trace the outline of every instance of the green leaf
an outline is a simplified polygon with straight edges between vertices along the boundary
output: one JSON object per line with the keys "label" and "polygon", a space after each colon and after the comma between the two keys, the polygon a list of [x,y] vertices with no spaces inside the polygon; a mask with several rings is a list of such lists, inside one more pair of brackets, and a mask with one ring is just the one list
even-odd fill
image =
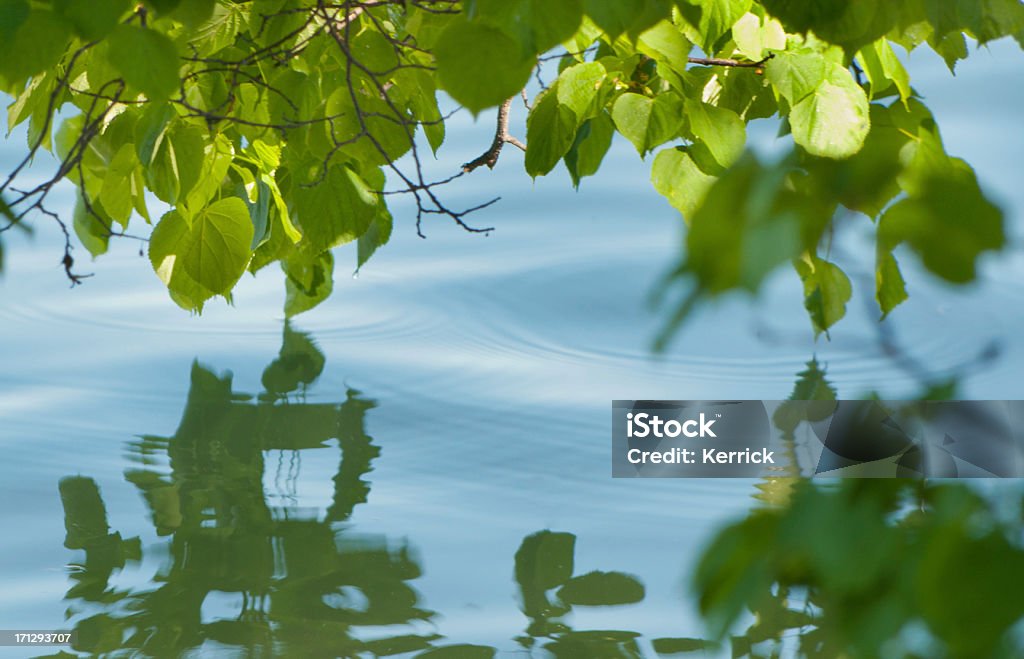
{"label": "green leaf", "polygon": [[177,8],[182,2],[182,0],[145,0],[144,4],[151,8],[161,15],[169,13]]}
{"label": "green leaf", "polygon": [[637,51],[666,64],[676,73],[682,75],[688,67],[688,58],[691,46],[677,27],[667,20],[658,23],[641,34],[637,40]]}
{"label": "green leaf", "polygon": [[557,87],[557,97],[558,103],[572,110],[578,122],[582,122],[597,114],[600,109],[597,104],[598,94],[606,78],[606,72],[603,66],[597,62],[588,62],[574,65],[567,68],[559,75]]}
{"label": "green leaf", "polygon": [[792,191],[788,168],[782,164],[764,168],[753,156],[745,156],[716,181],[692,216],[686,240],[686,259],[679,271],[680,275],[694,277],[700,292],[713,295],[734,289],[756,291],[766,276],[779,265],[795,258],[803,251],[802,224],[811,222],[820,212],[815,206],[806,206],[806,200]]}
{"label": "green leaf", "polygon": [[[203,3],[207,7],[196,7],[199,17],[205,10],[206,16],[199,23],[189,41],[190,45],[195,47],[199,56],[208,57],[234,44],[237,36],[245,26],[244,15],[239,5],[230,4],[214,3],[207,0],[195,0]],[[179,11],[186,8],[182,7]]]}
{"label": "green leaf", "polygon": [[604,606],[628,604],[642,601],[645,595],[644,585],[633,576],[618,572],[606,572],[594,571],[571,579],[560,588],[557,594],[562,601],[570,605]]}
{"label": "green leaf", "polygon": [[548,174],[573,145],[577,124],[577,118],[573,110],[559,102],[559,95],[557,86],[540,95],[536,101],[527,119],[527,148],[525,156],[525,167],[528,174],[532,177]]}
{"label": "green leaf", "polygon": [[771,51],[783,51],[786,46],[786,35],[784,30],[777,20],[767,16],[762,18],[753,13],[747,13],[738,20],[732,28],[733,38],[741,54],[753,61],[759,61],[768,56]]}
{"label": "green leaf", "polygon": [[892,252],[879,245],[876,261],[875,281],[876,285],[876,299],[882,312],[881,318],[884,319],[896,307],[908,298],[904,280],[896,260]]}
{"label": "green leaf", "polygon": [[585,121],[577,132],[572,146],[564,157],[565,164],[573,180],[574,186],[578,188],[582,178],[593,175],[597,172],[604,157],[610,147],[615,131],[613,121],[608,113],[603,111],[592,119]]}
{"label": "green leaf", "polygon": [[583,9],[581,0],[562,0],[558,3],[547,0],[474,0],[467,11],[472,15],[474,20],[480,19],[497,28],[504,30],[519,41],[523,51],[533,54],[542,53],[556,46],[573,35],[579,27],[583,17]]}
{"label": "green leaf", "polygon": [[190,225],[179,212],[171,211],[161,218],[150,237],[149,250],[149,258],[155,272],[168,288],[172,299],[181,307],[191,311],[201,312],[206,300],[214,296],[214,292],[201,285],[189,276],[181,265],[180,253],[185,250],[190,239]]}
{"label": "green leaf", "polygon": [[377,250],[388,242],[391,236],[393,228],[393,219],[387,208],[382,205],[366,232],[359,237],[357,243],[357,271],[364,265]]}
{"label": "green leaf", "polygon": [[446,28],[435,49],[438,76],[442,86],[455,100],[475,114],[488,107],[500,105],[503,101],[515,95],[525,87],[536,61],[524,56],[519,44],[501,30],[487,25],[461,21],[453,23]]}
{"label": "green leaf", "polygon": [[9,43],[20,27],[28,17],[30,13],[30,6],[27,0],[0,0],[0,44],[4,44]]}
{"label": "green leaf", "polygon": [[700,37],[696,44],[705,52],[711,54],[715,52],[714,44],[745,14],[749,11],[752,5],[751,0],[684,0],[676,4],[682,14],[695,28]]}
{"label": "green leaf", "polygon": [[813,155],[834,158],[846,158],[852,156],[862,147],[870,129],[869,110],[867,98],[863,90],[853,79],[849,71],[836,63],[827,62],[825,80],[809,95],[793,105],[789,115],[794,141]]}
{"label": "green leaf", "polygon": [[832,197],[851,210],[859,211],[874,219],[901,191],[898,181],[903,169],[900,158],[900,152],[910,139],[905,131],[894,124],[893,110],[876,103],[871,105],[871,129],[861,150],[846,160],[836,160],[824,158],[806,157],[801,161],[813,181],[812,187],[819,195]]}
{"label": "green leaf", "polygon": [[687,104],[687,115],[692,133],[705,145],[719,165],[727,168],[736,161],[742,153],[746,142],[745,124],[737,114],[730,110],[698,101]]}
{"label": "green leaf", "polygon": [[271,190],[267,182],[262,179],[254,182],[253,189],[256,198],[251,200],[249,194],[244,187],[240,190],[239,198],[246,204],[254,229],[253,239],[251,249],[255,250],[258,245],[266,238],[270,229],[269,215],[272,198]]}
{"label": "green leaf", "polygon": [[847,304],[852,296],[852,287],[849,279],[839,267],[812,254],[805,254],[803,258],[794,261],[794,266],[803,281],[805,304],[811,319],[816,335],[825,332],[845,316]]}
{"label": "green leaf", "polygon": [[91,0],[54,0],[53,4],[55,11],[73,25],[77,34],[88,40],[97,40],[105,36],[115,28],[124,14],[131,8],[131,0],[104,0],[98,3]]}
{"label": "green leaf", "polygon": [[244,272],[251,255],[250,248],[254,229],[247,208],[241,199],[227,197],[197,212],[190,221],[181,213],[172,211],[164,216],[154,229],[150,244],[150,257],[158,274],[171,290],[200,303],[204,300],[195,298],[205,293],[226,295]]}
{"label": "green leaf", "polygon": [[820,53],[808,50],[780,52],[765,64],[765,74],[775,89],[793,105],[811,94],[825,81],[827,60]]}
{"label": "green leaf", "polygon": [[161,200],[169,204],[174,204],[186,197],[199,181],[204,166],[205,136],[203,129],[193,125],[178,122],[174,124],[160,136],[151,162],[144,164],[143,170],[148,187]]}
{"label": "green leaf", "polygon": [[[799,2],[792,0],[762,0],[761,4],[770,14],[778,19],[790,34],[814,32],[814,35],[830,43],[838,45],[851,55],[867,44],[881,37],[893,28],[903,12],[918,14],[915,3],[895,3],[888,0],[859,0],[855,3],[844,0],[818,0],[814,2]],[[917,22],[915,15],[908,23]]]}
{"label": "green leaf", "polygon": [[936,53],[942,57],[951,73],[955,73],[955,66],[958,61],[967,58],[968,52],[966,40],[963,34],[959,32],[955,32],[943,36],[931,35],[928,40],[929,44]]}
{"label": "green leaf", "polygon": [[644,0],[617,0],[611,3],[604,0],[584,0],[584,9],[587,16],[613,40],[629,29],[643,12],[644,8]]}
{"label": "green leaf", "polygon": [[173,0],[174,8],[169,17],[184,24],[189,28],[194,28],[211,19],[216,11],[219,14],[226,11],[237,12],[243,11],[244,4],[238,3],[229,4],[215,0]]}
{"label": "green leaf", "polygon": [[110,63],[121,72],[127,83],[140,90],[149,98],[155,100],[165,100],[179,87],[179,62],[175,46],[171,40],[162,34],[150,29],[129,25],[120,25],[109,36],[109,55]]}
{"label": "green leaf", "polygon": [[683,118],[683,105],[679,97],[669,93],[664,93],[653,99],[640,94],[628,92],[621,95],[615,102],[612,109],[612,117],[619,132],[629,139],[642,156],[657,146],[677,137]]}
{"label": "green leaf", "polygon": [[133,207],[133,173],[138,165],[134,144],[123,144],[112,160],[104,178],[99,195],[99,201],[108,215],[123,227],[127,226]]}
{"label": "green leaf", "polygon": [[1000,249],[1004,246],[1003,215],[999,208],[984,197],[971,170],[963,166],[929,174],[920,184],[920,188],[913,194],[895,203],[884,213],[879,222],[879,238],[886,245],[895,245],[905,240],[918,254],[927,268],[940,277],[954,283],[966,283],[976,278],[976,261],[983,252]]}
{"label": "green leaf", "polygon": [[[398,159],[411,148],[410,127],[396,123],[392,109],[376,90],[360,87],[354,93],[342,84],[327,99],[326,114],[334,118],[330,123],[334,141],[345,145],[343,154],[367,165],[381,165]],[[331,140],[327,139],[319,127],[310,126],[307,141],[293,139],[286,146],[293,150],[308,149],[310,154],[320,159],[325,159],[330,148]],[[374,139],[370,139],[367,134],[372,135]]]}
{"label": "green leaf", "polygon": [[292,191],[294,202],[294,220],[300,225],[305,243],[313,253],[321,253],[333,247],[355,240],[366,231],[376,215],[379,201],[377,196],[360,176],[348,166],[331,166],[323,180],[295,186]]}
{"label": "green leaf", "polygon": [[25,6],[18,1],[5,7],[0,14],[0,19],[5,23],[0,28],[0,35],[6,33],[13,36],[0,39],[0,76],[12,83],[20,83],[29,77],[55,67],[64,54],[71,32],[67,22],[53,12],[40,8],[24,13]]}
{"label": "green leaf", "polygon": [[897,57],[887,39],[883,38],[870,44],[859,51],[857,57],[862,63],[864,72],[868,80],[872,99],[884,92],[894,84],[904,104],[912,94],[909,75],[903,65]]}
{"label": "green leaf", "polygon": [[651,177],[655,189],[667,199],[680,212],[686,220],[690,221],[717,177],[705,173],[695,162],[686,147],[666,148],[658,153],[653,162]]}
{"label": "green leaf", "polygon": [[[50,117],[50,102],[57,83],[57,75],[51,72],[33,76],[29,83],[8,108],[8,134],[16,126],[29,119],[27,142],[30,148],[37,144],[48,150],[52,148],[51,134],[53,129],[53,122]],[[57,104],[61,102],[60,95],[57,96]]]}
{"label": "green leaf", "polygon": [[87,206],[80,197],[76,203],[73,216],[73,226],[76,234],[82,244],[94,258],[107,252],[111,231],[110,219],[103,216],[95,205]]}
{"label": "green leaf", "polygon": [[[208,204],[221,190],[233,159],[232,148],[229,138],[222,134],[217,134],[212,142],[205,147],[205,152],[202,163],[202,172],[198,181],[187,194],[181,202],[185,207],[191,210],[200,208]],[[260,183],[264,177],[269,180],[270,176],[262,175]]]}
{"label": "green leaf", "polygon": [[281,265],[286,275],[286,297],[284,308],[286,318],[290,318],[315,307],[328,298],[333,290],[333,280],[334,258],[329,250],[312,256],[302,251],[297,251],[287,258],[281,261]]}

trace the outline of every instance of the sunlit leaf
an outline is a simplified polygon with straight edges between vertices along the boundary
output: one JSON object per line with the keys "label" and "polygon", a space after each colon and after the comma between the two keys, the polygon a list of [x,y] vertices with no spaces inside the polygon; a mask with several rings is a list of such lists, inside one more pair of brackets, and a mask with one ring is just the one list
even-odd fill
{"label": "sunlit leaf", "polygon": [[634,145],[640,154],[644,155],[654,148],[676,137],[683,120],[682,103],[678,98],[670,94],[660,95],[653,99],[643,95],[631,92],[620,95],[612,107],[612,117],[618,130]]}
{"label": "sunlit leaf", "polygon": [[866,95],[853,79],[849,71],[837,64],[830,62],[826,65],[824,81],[807,96],[792,106],[789,118],[795,142],[814,155],[833,158],[846,158],[860,150],[870,129],[869,109]]}

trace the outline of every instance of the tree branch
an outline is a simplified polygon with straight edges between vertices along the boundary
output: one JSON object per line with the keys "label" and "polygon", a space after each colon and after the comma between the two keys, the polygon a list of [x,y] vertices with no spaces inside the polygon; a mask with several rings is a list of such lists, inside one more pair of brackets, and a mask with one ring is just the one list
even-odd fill
{"label": "tree branch", "polygon": [[506,143],[510,144],[524,151],[526,150],[526,145],[508,133],[509,113],[514,97],[506,100],[499,108],[497,118],[497,125],[494,139],[489,149],[472,161],[465,163],[462,167],[464,172],[469,173],[484,165],[492,170],[497,162],[503,147]]}
{"label": "tree branch", "polygon": [[771,54],[758,61],[741,60],[722,58],[712,58],[688,57],[688,62],[692,64],[711,66],[716,66],[746,68],[760,68],[769,60],[773,58],[775,54]]}

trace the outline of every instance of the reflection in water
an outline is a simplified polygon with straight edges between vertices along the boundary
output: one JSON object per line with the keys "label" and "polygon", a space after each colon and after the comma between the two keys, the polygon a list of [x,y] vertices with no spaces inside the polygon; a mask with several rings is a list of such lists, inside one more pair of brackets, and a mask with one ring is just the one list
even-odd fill
{"label": "reflection in water", "polygon": [[[432,618],[409,583],[423,572],[410,546],[381,537],[360,535],[340,524],[368,497],[369,485],[363,478],[380,451],[364,431],[364,416],[375,404],[351,389],[342,404],[312,404],[302,401],[304,391],[321,373],[325,360],[310,338],[286,326],[281,354],[263,373],[264,392],[254,399],[233,391],[230,375],[220,376],[197,363],[192,366],[190,391],[178,429],[171,437],[144,436],[129,445],[131,459],[138,464],[124,473],[145,497],[157,535],[171,536],[164,548],[168,559],[146,588],[126,590],[109,589],[110,574],[141,555],[138,539],[126,540],[108,528],[105,508],[94,481],[79,476],[60,481],[69,549],[85,549],[86,559],[66,597],[76,601],[77,650],[98,654],[131,648],[153,656],[177,655],[208,642],[247,649],[252,655],[349,656],[362,652],[385,654],[428,647],[437,636],[417,634],[409,629],[363,641],[357,629],[402,625]],[[293,505],[270,507],[264,485],[266,451],[290,452],[293,466],[302,450],[326,447],[333,438],[342,450],[332,502],[325,515]],[[210,600],[240,612],[228,619],[208,610]],[[298,478],[291,467],[285,480]],[[234,606],[223,605],[226,593]]]}
{"label": "reflection in water", "polygon": [[[365,418],[377,403],[351,388],[341,403],[311,403],[306,396],[324,370],[325,358],[310,337],[285,325],[281,353],[262,373],[263,391],[254,397],[234,391],[231,378],[194,362],[185,408],[176,431],[169,437],[144,435],[128,443],[126,479],[142,494],[159,543],[144,549],[139,537],[126,538],[111,527],[98,485],[88,476],[68,476],[58,483],[65,516],[65,547],[85,553],[70,575],[68,619],[78,633],[73,650],[94,655],[173,656],[224,652],[230,656],[359,657],[400,655],[439,659],[491,659],[500,652],[496,647],[453,642],[437,632],[438,615],[426,607],[413,584],[424,572],[416,551],[407,541],[359,533],[350,520],[355,507],[368,501],[371,484],[366,478],[382,451],[365,430]],[[576,608],[632,606],[645,600],[646,588],[636,576],[614,571],[575,572],[576,535],[544,529],[524,538],[514,556],[514,578],[526,630],[517,636],[512,628],[503,654],[534,657],[632,659],[648,656],[758,656],[833,656],[817,595],[781,585],[760,597],[744,632],[728,638],[729,650],[699,638],[643,638],[628,629],[589,629],[573,623]],[[790,400],[818,401],[819,405],[781,406],[772,420],[790,438],[797,425],[832,411],[837,394],[816,359],[799,375]],[[340,453],[329,506],[300,507],[296,491],[304,452],[337,448]],[[785,508],[791,501],[795,480],[792,468],[782,467],[757,485],[756,499],[770,509]],[[161,565],[146,583],[118,574],[128,565],[144,562]],[[745,551],[761,554],[764,548],[750,543]]]}
{"label": "reflection in water", "polygon": [[[74,650],[94,654],[136,652],[149,656],[171,656],[216,648],[254,656],[381,656],[419,652],[421,657],[475,659],[495,656],[495,647],[463,644],[434,645],[442,637],[429,631],[436,614],[423,607],[412,584],[424,571],[411,545],[382,536],[361,535],[347,522],[356,506],[367,501],[371,485],[365,478],[381,450],[365,432],[365,416],[376,404],[352,389],[341,404],[306,403],[306,393],[322,372],[325,358],[310,338],[285,324],[281,353],[262,373],[263,392],[254,397],[233,391],[231,379],[194,362],[188,396],[177,431],[170,437],[144,435],[128,444],[128,457],[134,464],[124,475],[144,496],[156,534],[168,539],[145,552],[164,563],[146,585],[129,587],[112,586],[112,576],[128,564],[143,561],[140,539],[125,539],[109,527],[106,508],[96,483],[91,478],[70,475],[58,484],[65,512],[66,548],[85,551],[85,559],[71,575],[69,615],[78,634]],[[523,649],[539,648],[556,657],[641,657],[634,631],[575,631],[562,619],[576,606],[611,606],[642,601],[645,587],[634,577],[612,571],[573,576],[575,535],[543,531],[526,538],[515,556],[515,573],[529,625],[526,634],[515,639]],[[294,494],[303,451],[327,448],[336,441],[342,455],[333,482],[333,498],[326,511],[299,507]],[[284,495],[272,506],[263,483],[271,481]],[[269,469],[265,457],[272,452],[288,457]]]}

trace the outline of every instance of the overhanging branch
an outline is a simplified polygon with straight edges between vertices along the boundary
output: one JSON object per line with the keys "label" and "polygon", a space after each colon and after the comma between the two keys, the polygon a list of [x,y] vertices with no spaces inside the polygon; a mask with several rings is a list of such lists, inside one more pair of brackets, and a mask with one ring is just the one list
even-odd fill
{"label": "overhanging branch", "polygon": [[464,164],[462,168],[464,172],[469,173],[484,165],[492,169],[495,165],[505,144],[510,144],[524,151],[526,150],[526,145],[516,138],[509,134],[508,129],[510,107],[513,101],[513,97],[506,100],[499,108],[497,118],[497,124],[494,139],[489,149],[473,160]]}

